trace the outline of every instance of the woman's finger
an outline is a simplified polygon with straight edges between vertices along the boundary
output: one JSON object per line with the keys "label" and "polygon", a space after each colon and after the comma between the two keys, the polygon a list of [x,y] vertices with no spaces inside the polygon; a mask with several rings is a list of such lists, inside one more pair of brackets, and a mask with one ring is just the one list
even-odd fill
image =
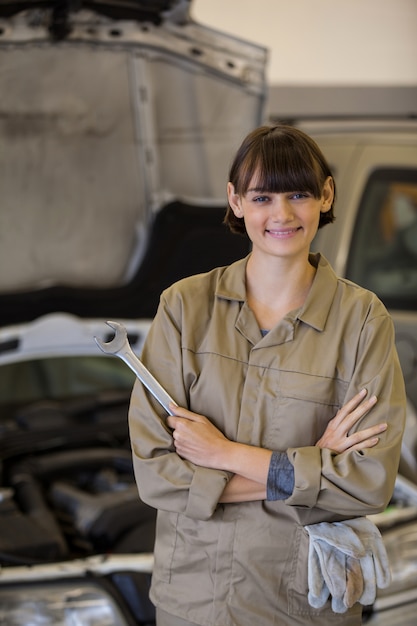
{"label": "woman's finger", "polygon": [[172,412],[174,417],[178,417],[180,418],[187,419],[193,422],[207,423],[210,421],[205,416],[195,413],[183,407],[180,407],[174,404],[170,404],[169,408]]}
{"label": "woman's finger", "polygon": [[348,449],[357,450],[363,449],[375,446],[379,440],[378,434],[379,435],[387,430],[387,423],[383,423],[358,431],[346,437],[339,451],[343,451]]}
{"label": "woman's finger", "polygon": [[[363,416],[367,414],[377,401],[377,397],[374,394],[370,399],[363,400],[355,409],[349,408],[350,403],[348,403],[339,410],[334,419],[334,428],[340,428],[346,435],[350,430]],[[356,396],[351,400],[356,400],[358,396]],[[351,407],[356,405],[354,403]]]}
{"label": "woman's finger", "polygon": [[354,411],[363,401],[367,394],[367,389],[363,389],[357,394],[340,409],[337,413],[335,417],[338,422],[344,419],[348,415]]}

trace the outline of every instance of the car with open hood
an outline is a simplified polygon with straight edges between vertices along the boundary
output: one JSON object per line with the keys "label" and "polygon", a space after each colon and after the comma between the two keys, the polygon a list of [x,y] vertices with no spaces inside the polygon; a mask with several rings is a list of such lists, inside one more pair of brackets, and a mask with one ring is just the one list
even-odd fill
{"label": "car with open hood", "polygon": [[154,608],[148,598],[156,512],[140,501],[133,475],[126,412],[135,375],[118,359],[102,354],[94,341],[95,335],[106,342],[112,333],[105,320],[116,320],[126,327],[132,349],[139,354],[163,288],[181,277],[231,262],[249,252],[248,240],[232,236],[224,224],[226,178],[230,157],[244,134],[261,122],[265,97],[265,49],[194,23],[187,0],[88,0],[77,3],[36,0],[0,0],[0,187],[2,191],[0,227],[0,622],[12,626],[43,624],[125,625],[154,623]]}

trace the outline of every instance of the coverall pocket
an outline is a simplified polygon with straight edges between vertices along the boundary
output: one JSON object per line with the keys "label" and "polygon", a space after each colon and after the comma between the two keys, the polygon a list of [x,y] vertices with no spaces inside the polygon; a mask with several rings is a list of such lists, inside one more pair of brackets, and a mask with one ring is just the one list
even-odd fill
{"label": "coverall pocket", "polygon": [[288,580],[288,614],[295,616],[321,616],[320,624],[343,624],[343,626],[361,624],[362,606],[356,605],[346,613],[340,614],[333,612],[330,601],[328,601],[322,608],[316,609],[310,606],[308,602],[308,564],[309,536],[302,526],[296,526],[293,545],[294,548]]}
{"label": "coverall pocket", "polygon": [[[275,407],[276,416],[269,429],[266,447],[283,450],[289,447],[296,447],[314,445],[322,435],[328,423],[336,414],[343,402],[346,392],[346,383],[328,378],[297,372],[281,372]],[[279,441],[281,446],[276,448]]]}

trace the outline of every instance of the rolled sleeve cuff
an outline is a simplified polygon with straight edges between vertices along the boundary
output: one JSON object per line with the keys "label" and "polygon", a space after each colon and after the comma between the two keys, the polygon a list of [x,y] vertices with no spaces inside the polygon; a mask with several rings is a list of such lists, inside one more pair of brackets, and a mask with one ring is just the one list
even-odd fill
{"label": "rolled sleeve cuff", "polygon": [[219,499],[232,475],[226,472],[202,467],[196,467],[189,491],[189,495],[185,515],[191,518],[202,520],[208,520],[213,514],[218,504]]}
{"label": "rolled sleeve cuff", "polygon": [[287,450],[288,458],[294,468],[294,487],[292,495],[286,500],[286,504],[294,506],[301,506],[310,508],[315,506],[317,503],[321,482],[321,449],[315,445],[314,447],[292,448]]}
{"label": "rolled sleeve cuff", "polygon": [[273,452],[270,463],[267,482],[267,501],[281,500],[285,500],[292,494],[294,486],[294,469],[286,453],[278,452]]}

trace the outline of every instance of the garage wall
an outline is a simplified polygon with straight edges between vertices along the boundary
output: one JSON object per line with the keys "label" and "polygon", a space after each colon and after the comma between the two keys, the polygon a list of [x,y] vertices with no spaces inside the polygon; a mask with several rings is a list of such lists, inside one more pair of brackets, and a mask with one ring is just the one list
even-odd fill
{"label": "garage wall", "polygon": [[402,115],[417,114],[417,0],[193,0],[191,12],[194,19],[208,25],[266,46],[270,50],[267,77],[270,89],[268,108],[272,113],[285,116],[291,112],[297,114],[357,114]]}

